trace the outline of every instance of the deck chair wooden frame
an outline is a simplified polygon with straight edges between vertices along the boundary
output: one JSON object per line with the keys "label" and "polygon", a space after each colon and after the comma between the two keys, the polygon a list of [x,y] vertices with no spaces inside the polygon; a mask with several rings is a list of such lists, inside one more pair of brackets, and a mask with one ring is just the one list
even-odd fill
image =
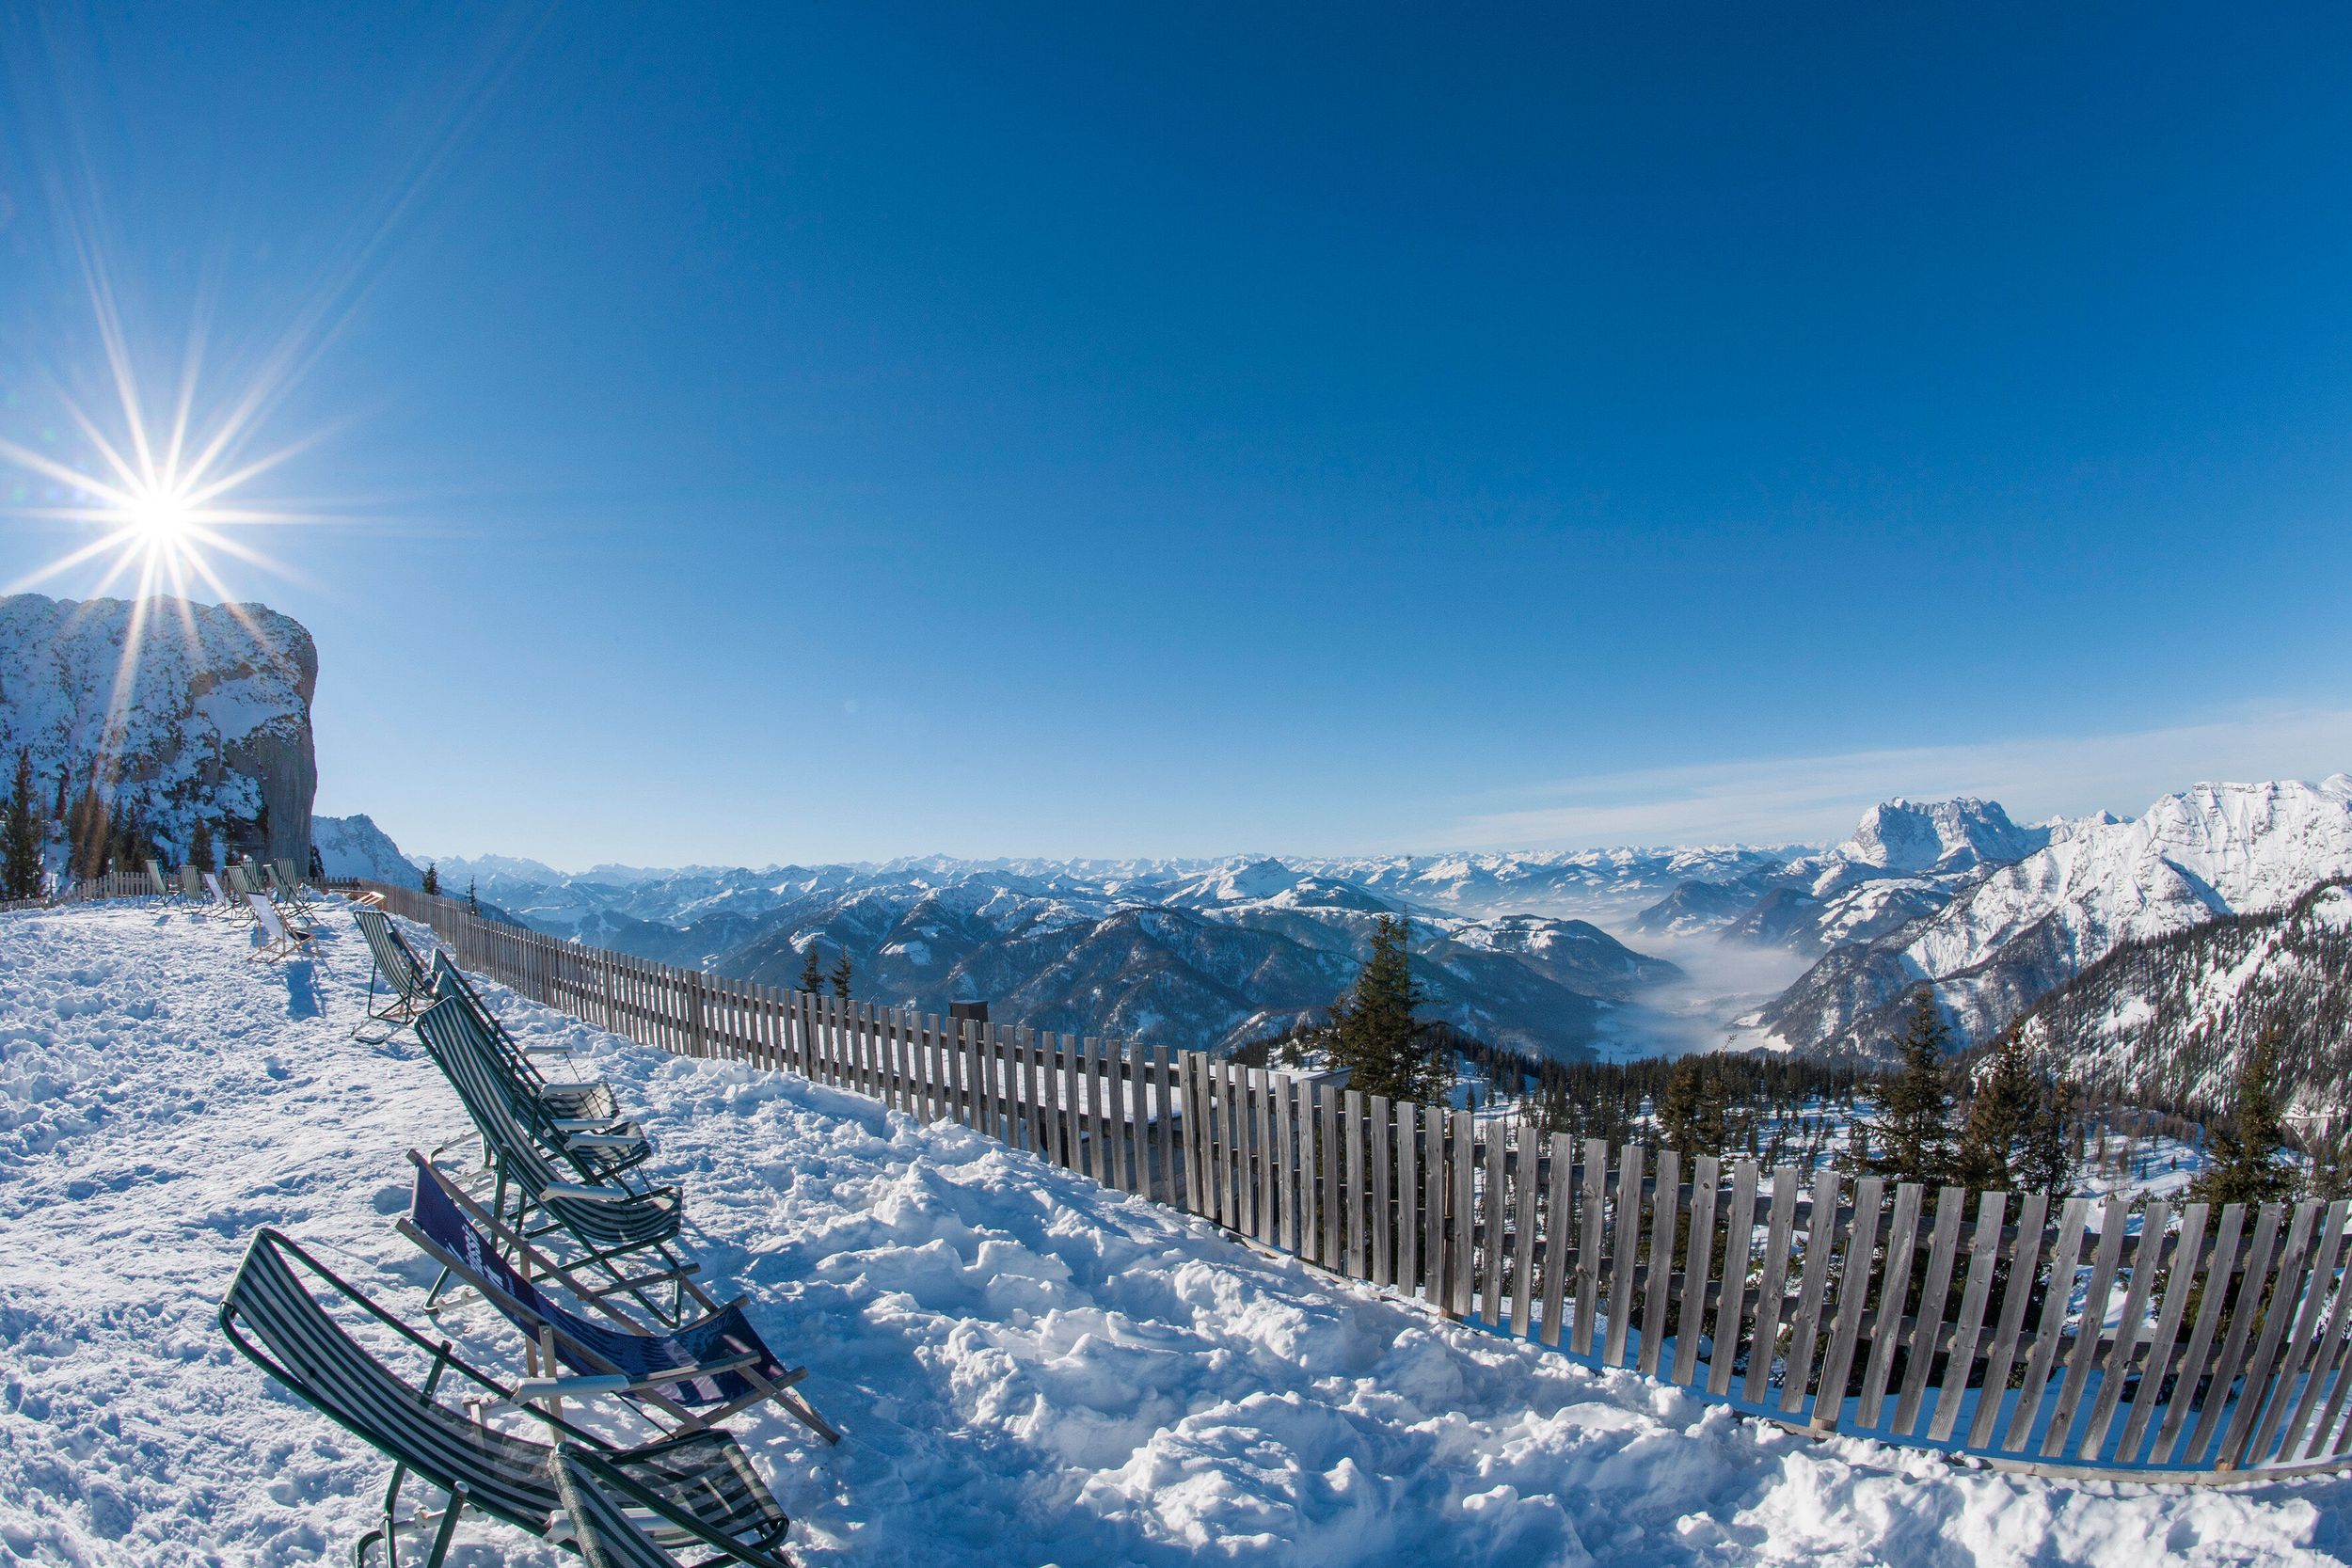
{"label": "deck chair wooden frame", "polygon": [[[380,1549],[387,1568],[398,1568],[399,1537],[430,1534],[424,1568],[440,1568],[460,1518],[469,1509],[545,1539],[564,1510],[553,1472],[551,1447],[488,1424],[491,1412],[509,1409],[625,1474],[663,1546],[702,1546],[755,1568],[789,1568],[779,1550],[790,1522],[733,1435],[710,1427],[622,1449],[565,1421],[552,1399],[537,1402],[456,1355],[450,1341],[426,1338],[274,1227],[256,1231],[216,1317],[233,1348],[317,1411],[394,1462],[378,1525],[357,1543],[354,1561],[364,1568],[371,1545]],[[305,1275],[431,1360],[421,1386],[385,1365],[326,1308]],[[440,1511],[401,1513],[402,1492],[410,1476],[445,1494]],[[473,1394],[461,1413],[439,1391],[451,1376]]]}
{"label": "deck chair wooden frame", "polygon": [[264,896],[259,894],[247,894],[246,898],[264,942],[249,955],[247,961],[279,961],[307,952],[313,934],[304,927],[287,923]]}
{"label": "deck chair wooden frame", "polygon": [[[554,1364],[571,1365],[600,1384],[599,1389],[651,1408],[673,1431],[685,1432],[715,1424],[762,1402],[771,1402],[831,1444],[841,1435],[794,1390],[807,1370],[795,1366],[771,1376],[761,1365],[772,1354],[764,1343],[721,1361],[696,1361],[680,1354],[656,1375],[638,1375],[608,1354],[584,1334],[501,1285],[489,1265],[477,1266],[405,1216],[395,1220],[395,1229],[440,1265],[443,1275],[431,1291],[427,1312],[443,1311],[443,1283],[452,1277],[461,1282],[540,1347],[543,1370],[552,1376]],[[675,1334],[692,1331],[704,1319],[684,1323],[666,1333],[650,1333],[512,1228],[503,1225],[421,1151],[409,1150],[420,1181],[442,1196],[479,1232],[484,1244],[534,1289],[553,1280],[575,1300],[609,1319],[617,1331],[639,1340],[674,1344]],[[745,1392],[701,1407],[691,1406],[665,1391],[689,1381],[723,1376],[740,1379]],[[717,1308],[717,1314],[740,1309],[745,1299],[739,1296]]]}

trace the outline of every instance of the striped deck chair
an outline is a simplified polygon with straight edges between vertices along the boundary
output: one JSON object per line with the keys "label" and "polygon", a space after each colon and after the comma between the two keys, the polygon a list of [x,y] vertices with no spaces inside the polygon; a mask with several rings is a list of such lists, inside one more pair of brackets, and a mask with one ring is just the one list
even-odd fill
{"label": "striped deck chair", "polygon": [[207,892],[209,901],[205,910],[208,915],[227,918],[243,911],[249,919],[249,911],[245,911],[242,905],[233,903],[215,874],[208,871],[201,874],[201,881]]}
{"label": "striped deck chair", "polygon": [[437,998],[461,1002],[470,1012],[488,1049],[485,1058],[515,1116],[544,1148],[563,1155],[586,1180],[600,1180],[617,1177],[651,1158],[651,1145],[639,1123],[620,1116],[608,1085],[602,1083],[550,1085],[539,1077],[527,1053],[488,1010],[461,973],[437,951],[433,990]]}
{"label": "striped deck chair", "polygon": [[307,928],[286,923],[265,897],[259,894],[247,894],[246,898],[264,941],[248,957],[248,961],[278,961],[307,952],[313,934]]}
{"label": "striped deck chair", "polygon": [[183,863],[178,869],[178,877],[180,884],[180,895],[183,901],[191,905],[201,906],[209,900],[199,872],[192,863]]}
{"label": "striped deck chair", "polygon": [[[363,1020],[351,1031],[351,1037],[368,1044],[383,1044],[412,1023],[435,1000],[425,966],[388,917],[377,909],[356,910],[353,915],[372,955],[372,969]],[[378,1009],[373,1002],[378,978],[385,982],[389,995],[384,1008]]]}
{"label": "striped deck chair", "polygon": [[[683,1221],[683,1195],[675,1185],[637,1189],[609,1179],[579,1181],[516,1118],[488,1059],[492,1052],[475,1014],[459,1000],[449,997],[430,1007],[416,1022],[417,1034],[451,1083],[481,1135],[492,1178],[491,1215],[534,1243],[560,1235],[578,1254],[559,1259],[576,1274],[592,1271],[605,1277],[590,1290],[596,1300],[625,1293],[667,1327],[685,1320],[690,1302],[707,1314],[717,1305],[693,1280],[701,1266],[682,1256],[674,1245]],[[669,1306],[660,1305],[649,1289],[668,1296]]]}
{"label": "striped deck chair", "polygon": [[314,912],[314,904],[308,895],[300,879],[294,876],[291,860],[281,858],[265,864],[263,868],[273,885],[278,899],[309,916]]}
{"label": "striped deck chair", "polygon": [[[373,1545],[393,1568],[401,1534],[432,1532],[424,1568],[439,1568],[449,1552],[459,1518],[469,1510],[542,1538],[567,1513],[552,1471],[552,1448],[489,1424],[491,1411],[516,1411],[628,1479],[626,1493],[648,1513],[652,1537],[667,1549],[702,1548],[756,1568],[788,1568],[779,1549],[790,1523],[733,1435],[709,1427],[634,1448],[615,1448],[564,1421],[558,1410],[532,1405],[521,1394],[409,1327],[276,1229],[257,1230],[218,1312],[219,1327],[236,1349],[305,1402],[394,1462],[378,1526],[358,1541],[354,1560],[363,1566]],[[391,1338],[401,1356],[429,1365],[421,1380],[405,1377],[372,1352],[321,1299],[314,1284]],[[439,1513],[401,1513],[401,1492],[411,1475],[446,1496]],[[445,1379],[484,1401],[470,1409],[454,1408],[441,1388]]]}
{"label": "striped deck chair", "polygon": [[[739,1297],[708,1315],[662,1333],[647,1333],[603,1299],[584,1291],[575,1276],[495,1219],[420,1152],[409,1151],[417,1171],[409,1214],[394,1227],[511,1322],[539,1350],[543,1373],[561,1364],[582,1376],[565,1381],[579,1392],[611,1392],[642,1405],[651,1418],[680,1432],[710,1425],[768,1400],[832,1443],[840,1435],[793,1391],[806,1370],[784,1366],[749,1323]],[[607,1322],[569,1310],[541,1287],[555,1282]]]}
{"label": "striped deck chair", "polygon": [[266,903],[266,895],[255,885],[245,866],[231,863],[223,867],[221,879],[227,890],[227,903],[239,918],[252,920],[249,899],[261,895]]}
{"label": "striped deck chair", "polygon": [[159,897],[169,897],[170,891],[158,862],[151,858],[144,861],[145,873],[151,884],[153,895]]}
{"label": "striped deck chair", "polygon": [[551,1464],[564,1506],[571,1542],[590,1568],[683,1568],[676,1558],[656,1538],[668,1514],[660,1496],[602,1456],[573,1443],[558,1442]]}
{"label": "striped deck chair", "polygon": [[432,960],[433,981],[437,996],[460,996],[469,1006],[511,1069],[557,1116],[581,1125],[622,1120],[617,1102],[606,1082],[548,1082],[532,1059],[535,1054],[558,1054],[569,1058],[569,1051],[560,1046],[544,1050],[519,1044],[483,1000],[469,977],[451,961],[446,953],[437,950]]}

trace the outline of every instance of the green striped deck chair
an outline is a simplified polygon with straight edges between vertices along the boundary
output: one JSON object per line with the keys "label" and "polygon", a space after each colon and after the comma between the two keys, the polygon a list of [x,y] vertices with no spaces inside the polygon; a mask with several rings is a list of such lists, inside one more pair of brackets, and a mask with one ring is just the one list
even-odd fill
{"label": "green striped deck chair", "polygon": [[307,914],[313,911],[314,906],[305,891],[303,880],[296,872],[292,859],[280,857],[275,860],[269,868],[277,884],[280,896]]}
{"label": "green striped deck chair", "polygon": [[158,862],[151,858],[144,861],[145,873],[154,895],[160,897],[169,897],[170,891]]}
{"label": "green striped deck chair", "polygon": [[178,869],[180,895],[183,902],[193,905],[201,906],[208,900],[199,872],[192,863],[183,863]]}
{"label": "green striped deck chair", "polygon": [[[372,969],[363,1019],[351,1032],[351,1037],[368,1044],[383,1044],[408,1027],[435,1000],[426,967],[390,920],[377,909],[358,909],[353,915],[372,956]],[[388,990],[388,1001],[379,1008],[374,1000],[379,978]]]}
{"label": "green striped deck chair", "polygon": [[466,1001],[516,1076],[559,1117],[584,1124],[623,1120],[615,1099],[606,1082],[548,1082],[532,1058],[537,1053],[557,1054],[569,1059],[568,1050],[559,1047],[544,1053],[517,1042],[485,1002],[468,976],[442,952],[437,949],[432,961],[433,982],[437,997],[460,996]]}
{"label": "green striped deck chair", "polygon": [[612,1179],[580,1181],[516,1119],[488,1058],[493,1053],[475,1014],[458,999],[437,1002],[416,1022],[417,1034],[460,1097],[482,1139],[492,1178],[491,1214],[537,1245],[549,1246],[551,1237],[574,1250],[558,1259],[575,1273],[603,1276],[592,1290],[598,1299],[625,1294],[667,1327],[687,1317],[690,1302],[707,1313],[717,1305],[693,1280],[701,1266],[682,1256],[674,1245],[684,1219],[683,1195],[675,1185],[637,1189]]}
{"label": "green striped deck chair", "polygon": [[[358,1541],[354,1560],[364,1567],[371,1545],[394,1568],[401,1535],[430,1536],[424,1568],[440,1568],[462,1515],[470,1511],[542,1538],[569,1514],[552,1467],[553,1448],[489,1423],[492,1411],[532,1420],[626,1481],[616,1485],[644,1512],[652,1539],[665,1548],[711,1550],[756,1568],[787,1568],[779,1548],[790,1523],[732,1434],[707,1428],[628,1449],[616,1448],[565,1421],[556,1408],[532,1404],[517,1385],[502,1383],[410,1327],[276,1229],[257,1230],[218,1312],[218,1326],[237,1350],[302,1401],[394,1462],[378,1526]],[[411,1477],[444,1495],[439,1512],[402,1512],[402,1492]],[[404,1376],[345,1325],[354,1317],[373,1340],[424,1369],[421,1378]],[[453,1407],[443,1384],[485,1402],[469,1409]]]}
{"label": "green striped deck chair", "polygon": [[[677,1527],[663,1497],[606,1457],[572,1442],[557,1443],[552,1466],[571,1541],[590,1568],[684,1568],[658,1538],[663,1526]],[[755,1561],[721,1544],[719,1549],[737,1561]]]}
{"label": "green striped deck chair", "polygon": [[601,1180],[619,1176],[650,1159],[652,1148],[640,1125],[618,1115],[609,1086],[603,1084],[550,1085],[537,1076],[527,1053],[488,1010],[461,973],[437,951],[433,990],[437,999],[458,1001],[471,1012],[486,1049],[485,1061],[515,1117],[544,1148],[561,1154],[588,1180]]}

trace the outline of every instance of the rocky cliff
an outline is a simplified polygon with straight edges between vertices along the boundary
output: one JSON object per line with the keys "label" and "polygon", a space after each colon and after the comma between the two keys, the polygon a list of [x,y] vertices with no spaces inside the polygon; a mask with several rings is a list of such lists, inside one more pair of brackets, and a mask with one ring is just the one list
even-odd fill
{"label": "rocky cliff", "polygon": [[0,599],[0,746],[11,769],[19,748],[29,752],[44,807],[54,807],[61,781],[69,797],[90,787],[117,812],[135,811],[155,839],[174,854],[184,853],[197,821],[205,820],[222,850],[309,860],[312,804],[317,780],[310,719],[318,662],[312,637],[297,622],[258,604],[202,605],[177,599],[70,601],[24,594]]}

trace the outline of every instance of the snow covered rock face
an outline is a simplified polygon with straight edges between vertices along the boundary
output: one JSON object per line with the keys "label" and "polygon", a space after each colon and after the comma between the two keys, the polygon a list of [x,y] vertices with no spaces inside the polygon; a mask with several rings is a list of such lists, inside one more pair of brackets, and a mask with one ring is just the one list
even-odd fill
{"label": "snow covered rock face", "polygon": [[2278,910],[2326,879],[2352,873],[2352,779],[2339,773],[2321,784],[2202,784],[2158,800],[2138,820],[2083,822],[2040,850],[1964,889],[1947,906],[1873,942],[1831,954],[1757,1019],[1775,1043],[1833,1054],[1883,1056],[1899,1022],[1901,994],[1920,981],[1931,981],[1964,1040],[1981,1040],[2006,1025],[2022,1008],[2125,942],[2161,939],[2225,916]]}
{"label": "snow covered rock face", "polygon": [[[18,748],[29,749],[40,787],[52,792],[62,774],[72,796],[100,769],[100,791],[135,803],[157,834],[183,852],[196,820],[208,818],[223,848],[308,862],[316,771],[310,718],[318,660],[310,635],[298,623],[257,604],[209,607],[174,599],[58,601],[35,594],[0,598],[0,747],[11,770]],[[125,645],[135,648],[126,679]]]}
{"label": "snow covered rock face", "polygon": [[325,875],[330,878],[362,878],[396,886],[421,888],[423,875],[401,851],[396,844],[365,814],[342,817],[317,816],[312,819],[311,841],[318,852]]}
{"label": "snow covered rock face", "polygon": [[[1680,1565],[2328,1563],[2351,1552],[2352,1482],[2137,1492],[2042,1483],[1842,1438],[1815,1443],[1621,1370],[1603,1373],[1250,1252],[1199,1223],[1096,1186],[954,1126],[926,1128],[866,1101],[771,1073],[660,1056],[489,988],[491,1002],[528,1044],[571,1043],[645,1120],[659,1147],[652,1176],[684,1185],[690,1236],[723,1296],[740,1291],[762,1335],[812,1372],[803,1388],[848,1434],[833,1449],[772,1413],[730,1422],[795,1522],[789,1552],[809,1565],[1263,1564]],[[340,1561],[379,1507],[388,1464],[234,1354],[212,1317],[252,1228],[278,1225],[394,1310],[415,1317],[433,1272],[389,1227],[407,1194],[405,1149],[447,1140],[464,1127],[457,1101],[413,1044],[373,1051],[347,1038],[368,979],[365,949],[346,919],[325,920],[316,957],[278,969],[245,964],[243,933],[151,907],[99,906],[0,918],[0,1560],[131,1567]],[[547,1565],[578,1561],[508,1528],[465,1527],[453,1562]],[[519,1348],[504,1323],[478,1310],[443,1319],[468,1360],[514,1371]]]}

